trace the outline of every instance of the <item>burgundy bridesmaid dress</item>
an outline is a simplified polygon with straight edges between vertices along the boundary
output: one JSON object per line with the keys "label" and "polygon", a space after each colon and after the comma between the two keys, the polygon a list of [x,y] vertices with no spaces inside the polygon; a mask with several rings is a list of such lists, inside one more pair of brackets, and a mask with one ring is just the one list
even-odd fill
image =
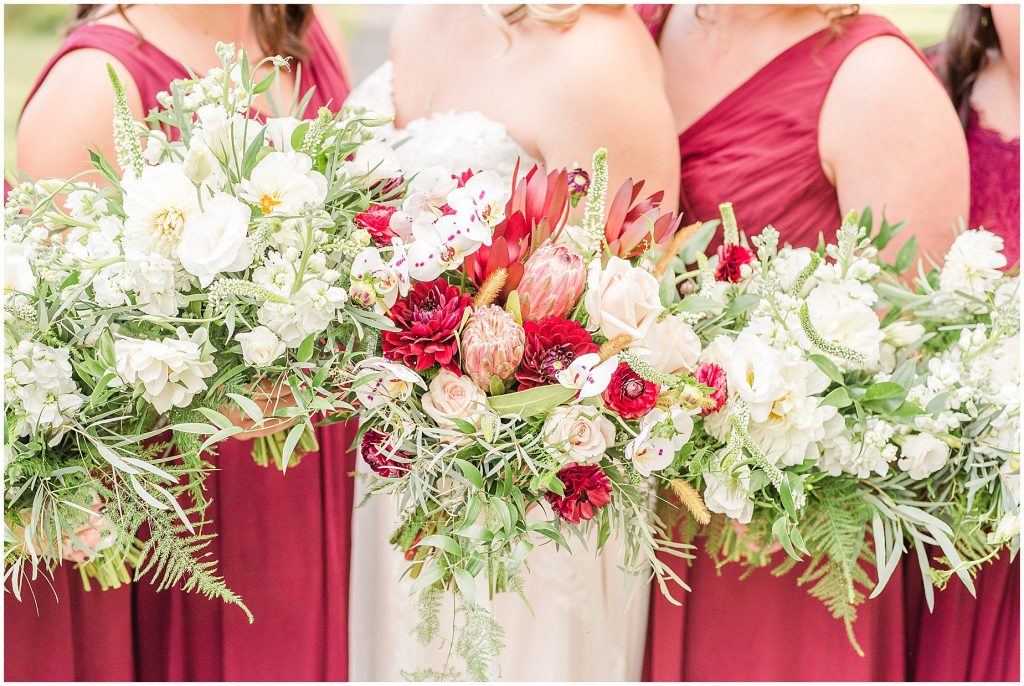
{"label": "burgundy bridesmaid dress", "polygon": [[[854,630],[866,656],[860,658],[849,644],[842,621],[834,619],[821,603],[796,584],[796,572],[777,578],[769,573],[775,565],[755,570],[742,580],[743,567],[731,564],[720,570],[701,550],[690,564],[672,557],[664,558],[694,590],[681,594],[682,608],[672,605],[658,592],[652,594],[644,678],[653,681],[899,681],[905,678],[905,638],[902,569],[895,572],[882,595],[861,605]],[[770,223],[780,231],[782,240],[796,246],[815,247],[820,232],[831,240],[842,219],[836,191],[821,168],[817,142],[820,110],[835,73],[849,54],[866,40],[892,35],[912,44],[891,23],[875,15],[863,14],[846,21],[839,35],[823,30],[789,47],[717,104],[679,137],[682,173],[680,207],[690,221],[717,218],[719,202],[732,201],[740,227],[751,235]],[[666,10],[648,7],[638,9],[658,39]]]}
{"label": "burgundy bridesmaid dress", "polygon": [[[916,556],[911,563],[914,570],[907,573],[908,655],[908,678],[918,681],[1020,681],[1020,557],[1011,562],[1005,550],[996,561],[980,569],[975,582],[976,598],[954,579],[945,590],[935,594],[934,611],[929,613],[918,578]],[[985,227],[1004,239],[1004,252],[1011,267],[1019,262],[1020,222],[1020,139],[1004,140],[998,132],[984,127],[979,113],[971,108],[966,129],[971,171],[971,206],[969,227]]]}
{"label": "burgundy bridesmaid dress", "polygon": [[[123,680],[302,681],[347,679],[347,619],[353,454],[347,451],[355,432],[347,423],[318,428],[319,454],[308,455],[284,476],[278,469],[258,467],[251,461],[249,442],[227,441],[215,462],[220,469],[206,481],[212,503],[208,513],[220,535],[210,547],[229,586],[241,595],[257,620],[250,626],[240,609],[174,589],[157,594],[147,580],[115,590],[85,592],[70,564],[57,571],[55,585],[59,603],[42,579],[33,585],[39,613],[30,598],[21,604],[5,592],[5,679],[10,680]],[[126,67],[138,89],[146,112],[157,105],[154,96],[176,78],[188,78],[184,66],[133,33],[109,25],[93,24],[74,30],[45,68],[36,88],[59,58],[74,50],[88,48],[105,51]],[[307,113],[326,105],[339,109],[349,90],[337,54],[315,19],[304,41],[310,55],[302,64],[302,89],[316,86]]]}

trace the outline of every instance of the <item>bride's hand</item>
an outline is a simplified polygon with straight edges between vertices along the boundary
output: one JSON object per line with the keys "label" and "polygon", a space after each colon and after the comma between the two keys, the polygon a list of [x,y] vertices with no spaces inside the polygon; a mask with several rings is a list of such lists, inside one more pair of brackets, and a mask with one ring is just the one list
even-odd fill
{"label": "bride's hand", "polygon": [[232,437],[241,440],[250,440],[274,434],[290,427],[298,421],[298,417],[270,417],[278,409],[297,406],[290,386],[285,383],[274,384],[267,380],[260,382],[249,397],[260,407],[265,419],[259,423],[253,421],[233,403],[225,409],[224,413],[234,426],[243,428],[242,432]]}

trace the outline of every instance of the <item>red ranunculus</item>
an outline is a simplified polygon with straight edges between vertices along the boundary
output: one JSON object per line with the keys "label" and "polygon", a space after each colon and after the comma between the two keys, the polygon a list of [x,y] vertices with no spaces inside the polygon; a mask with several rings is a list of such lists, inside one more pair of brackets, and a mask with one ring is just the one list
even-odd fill
{"label": "red ranunculus", "polygon": [[637,419],[644,416],[654,408],[661,390],[658,385],[642,378],[633,371],[627,363],[620,363],[612,375],[611,380],[602,397],[606,407],[626,419]]}
{"label": "red ranunculus", "polygon": [[368,209],[354,216],[354,221],[356,225],[368,231],[378,246],[391,246],[392,240],[397,235],[390,229],[390,220],[397,208],[384,205],[371,205]]}
{"label": "red ranunculus", "polygon": [[705,416],[718,411],[723,407],[728,398],[728,390],[726,373],[719,365],[712,363],[703,363],[698,367],[695,377],[699,383],[714,389],[710,397],[715,405],[703,408],[701,414]]}
{"label": "red ranunculus", "polygon": [[416,283],[406,297],[395,303],[391,310],[391,318],[399,332],[382,332],[382,347],[384,356],[388,359],[400,362],[420,372],[436,364],[456,374],[462,375],[457,360],[458,344],[456,332],[462,321],[464,311],[472,303],[472,298],[454,286],[448,285],[442,277],[433,281]]}
{"label": "red ranunculus", "polygon": [[592,519],[596,515],[596,510],[608,504],[611,499],[611,482],[601,468],[596,465],[581,465],[572,462],[560,469],[557,475],[564,485],[564,497],[549,491],[545,497],[561,518],[573,524]]}
{"label": "red ranunculus", "polygon": [[526,336],[525,352],[516,375],[520,390],[557,383],[556,374],[565,369],[579,356],[598,351],[598,346],[592,342],[591,335],[577,322],[556,317],[548,317],[538,321],[528,321],[523,324]]}
{"label": "red ranunculus", "polygon": [[751,263],[754,255],[744,246],[737,244],[728,245],[720,245],[717,250],[719,262],[715,275],[716,280],[734,283],[738,282],[742,279],[741,268]]}
{"label": "red ranunculus", "polygon": [[402,472],[407,470],[405,463],[395,460],[395,456],[411,460],[411,456],[406,452],[393,450],[387,445],[389,437],[379,432],[372,430],[365,432],[359,446],[359,455],[376,474],[386,478],[393,478],[399,476]]}

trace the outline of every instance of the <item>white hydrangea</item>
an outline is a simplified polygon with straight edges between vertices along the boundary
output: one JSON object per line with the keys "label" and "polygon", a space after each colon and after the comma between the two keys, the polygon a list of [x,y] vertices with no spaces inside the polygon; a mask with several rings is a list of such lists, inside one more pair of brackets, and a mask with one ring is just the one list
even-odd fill
{"label": "white hydrangea", "polygon": [[860,441],[856,441],[850,434],[841,415],[837,415],[826,423],[825,430],[826,435],[821,444],[821,456],[819,468],[834,476],[844,473],[851,474],[863,479],[875,474],[882,476],[888,473],[889,466],[897,457],[897,447],[890,442],[895,433],[895,426],[877,417],[868,417],[867,428]]}
{"label": "white hydrangea", "polygon": [[[345,289],[317,277],[305,282],[295,294],[291,294],[287,303],[267,302],[260,307],[257,313],[259,323],[269,328],[290,348],[296,348],[311,334],[324,331],[336,317],[338,311],[345,303],[348,297]],[[337,272],[328,275],[337,278]]]}
{"label": "white hydrangea", "polygon": [[18,420],[13,430],[19,436],[30,435],[40,430],[49,435],[51,444],[55,443],[67,429],[69,419],[74,416],[86,400],[73,378],[69,351],[64,348],[53,348],[34,341],[22,340],[11,350],[4,354],[5,401]]}

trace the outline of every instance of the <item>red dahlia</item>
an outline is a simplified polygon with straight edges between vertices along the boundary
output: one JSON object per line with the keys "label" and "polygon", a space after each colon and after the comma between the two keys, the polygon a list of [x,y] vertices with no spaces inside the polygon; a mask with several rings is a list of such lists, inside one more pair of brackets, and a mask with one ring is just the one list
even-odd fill
{"label": "red dahlia", "polygon": [[627,363],[620,363],[612,375],[610,383],[602,395],[606,407],[626,419],[637,419],[649,413],[654,408],[661,390],[657,384],[643,379],[633,371]]}
{"label": "red dahlia", "polygon": [[753,254],[744,246],[737,244],[720,245],[717,250],[717,254],[719,261],[715,276],[717,281],[739,282],[742,278],[741,270],[742,266],[750,264],[753,259]]}
{"label": "red dahlia", "polygon": [[458,348],[456,330],[462,322],[464,311],[473,302],[469,295],[461,293],[458,288],[447,284],[442,277],[433,281],[416,283],[411,289],[408,296],[398,301],[391,309],[391,319],[399,331],[382,333],[382,347],[384,356],[388,359],[400,362],[419,372],[436,364],[456,374],[462,375],[456,359]]}
{"label": "red dahlia", "polygon": [[366,210],[357,214],[354,218],[355,224],[369,232],[377,246],[391,246],[392,240],[396,235],[390,228],[390,220],[397,208],[384,205],[372,205]]}
{"label": "red dahlia", "polygon": [[387,444],[387,436],[371,429],[362,438],[359,448],[359,453],[362,458],[373,471],[384,478],[393,478],[399,476],[406,468],[404,463],[394,459],[394,457],[411,460],[411,456],[406,452],[393,450]]}
{"label": "red dahlia", "polygon": [[714,404],[704,408],[701,413],[703,416],[719,411],[726,402],[728,397],[727,377],[725,372],[719,365],[712,363],[704,363],[698,367],[695,377],[698,382],[713,389],[710,399]]}
{"label": "red dahlia", "polygon": [[611,499],[611,482],[600,467],[596,465],[582,465],[571,463],[559,470],[557,476],[564,485],[564,497],[549,491],[545,497],[561,518],[573,524],[592,519],[596,515],[596,510],[608,504]]}
{"label": "red dahlia", "polygon": [[525,322],[523,326],[526,336],[525,351],[516,376],[520,390],[557,383],[556,374],[567,367],[579,356],[598,351],[598,346],[592,342],[591,335],[577,322],[556,317],[548,317],[541,320]]}

